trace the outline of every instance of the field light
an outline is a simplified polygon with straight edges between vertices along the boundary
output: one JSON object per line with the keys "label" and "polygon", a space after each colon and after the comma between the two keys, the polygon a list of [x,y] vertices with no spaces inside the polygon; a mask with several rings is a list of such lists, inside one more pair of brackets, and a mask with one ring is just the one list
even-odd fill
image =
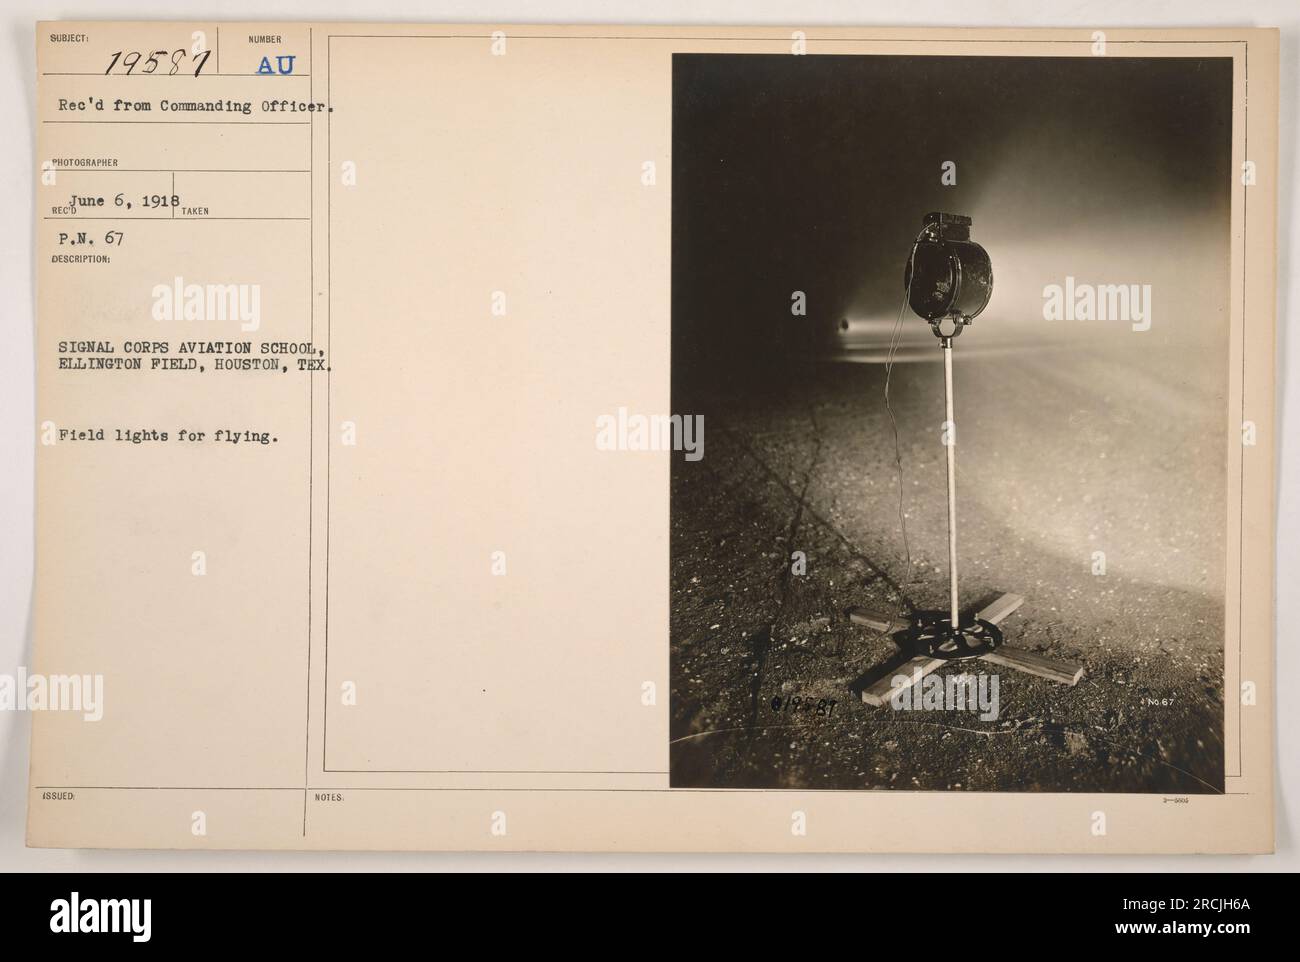
{"label": "field light", "polygon": [[[970,239],[971,218],[961,215],[933,212],[925,216],[923,230],[915,244],[904,275],[910,309],[929,322],[937,337],[955,336],[984,310],[992,296],[993,278],[990,258],[984,248]],[[950,335],[944,335],[939,328],[945,318],[952,320],[954,327]]]}
{"label": "field light", "polygon": [[[903,277],[910,308],[928,323],[940,342],[944,358],[946,418],[942,429],[947,462],[950,604],[947,619],[936,613],[918,619],[910,632],[913,649],[939,657],[956,658],[975,657],[990,653],[1002,643],[1002,635],[996,625],[977,617],[964,623],[960,619],[958,585],[955,453],[956,431],[953,403],[952,342],[989,303],[992,292],[992,270],[989,255],[980,245],[970,240],[971,217],[932,211],[923,218],[923,228],[912,248]],[[952,327],[946,334],[942,325],[946,319]]]}
{"label": "field light", "polygon": [[954,414],[952,362],[953,340],[986,308],[992,295],[993,277],[990,258],[984,248],[970,239],[971,217],[934,211],[923,218],[923,228],[913,243],[904,274],[907,306],[929,323],[943,351],[946,419],[942,429],[947,465],[950,594],[948,611],[913,611],[905,624],[888,615],[856,608],[848,612],[851,622],[889,633],[911,660],[860,689],[861,698],[869,704],[882,705],[951,659],[982,658],[991,663],[1073,686],[1082,677],[1083,667],[1003,644],[1003,634],[998,625],[1025,602],[1021,595],[1005,593],[964,619],[959,608],[955,456],[957,435]]}

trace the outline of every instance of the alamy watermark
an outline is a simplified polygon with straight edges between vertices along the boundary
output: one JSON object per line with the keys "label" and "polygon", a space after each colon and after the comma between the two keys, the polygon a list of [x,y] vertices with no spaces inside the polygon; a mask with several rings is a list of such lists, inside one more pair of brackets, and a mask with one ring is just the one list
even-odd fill
{"label": "alamy watermark", "polygon": [[596,448],[602,451],[683,451],[686,461],[700,461],[704,454],[704,415],[649,415],[630,413],[626,407],[618,407],[616,414],[602,414],[596,418]]}
{"label": "alamy watermark", "polygon": [[924,675],[918,670],[911,675],[896,675],[890,680],[895,688],[890,704],[896,711],[964,711],[979,712],[979,720],[995,721],[1000,715],[1000,683],[998,675],[960,673],[944,677],[936,674]]}
{"label": "alamy watermark", "polygon": [[28,673],[25,667],[20,666],[15,674],[0,674],[0,710],[25,711],[80,711],[86,721],[96,722],[102,719],[104,706],[104,680],[102,675],[76,675]]}
{"label": "alamy watermark", "polygon": [[1150,329],[1152,322],[1152,286],[1148,284],[1112,284],[1098,285],[1077,283],[1073,276],[1066,276],[1064,285],[1050,284],[1043,288],[1043,316],[1044,320],[1092,321],[1119,320],[1129,322],[1133,331],[1143,332]]}
{"label": "alamy watermark", "polygon": [[127,934],[137,943],[151,941],[151,899],[145,898],[96,899],[83,897],[74,890],[67,899],[56,899],[50,903],[51,916],[49,926],[51,932],[57,934]]}
{"label": "alamy watermark", "polygon": [[183,277],[175,276],[170,284],[158,284],[151,289],[153,299],[152,314],[155,320],[219,321],[238,320],[242,331],[251,332],[260,329],[260,284],[208,284],[186,283]]}

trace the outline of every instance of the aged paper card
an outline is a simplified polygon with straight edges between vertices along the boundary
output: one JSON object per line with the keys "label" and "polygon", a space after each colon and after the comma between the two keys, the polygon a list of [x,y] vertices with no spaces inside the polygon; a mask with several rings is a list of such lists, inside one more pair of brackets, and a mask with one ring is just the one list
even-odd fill
{"label": "aged paper card", "polygon": [[35,664],[10,693],[35,707],[29,844],[65,847],[799,851],[1258,852],[1272,850],[1272,574],[1278,34],[1270,30],[1072,31],[83,22],[38,25],[38,555]]}

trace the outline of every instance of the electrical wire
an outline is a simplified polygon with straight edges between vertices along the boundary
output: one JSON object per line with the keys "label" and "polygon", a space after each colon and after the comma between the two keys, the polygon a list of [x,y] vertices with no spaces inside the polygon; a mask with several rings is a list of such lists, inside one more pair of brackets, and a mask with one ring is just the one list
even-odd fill
{"label": "electrical wire", "polygon": [[896,418],[890,401],[890,386],[895,357],[901,338],[903,317],[910,300],[910,295],[915,274],[914,267],[914,256],[921,240],[930,229],[927,224],[916,237],[909,254],[907,271],[908,281],[903,300],[891,336],[885,364],[884,403],[890,420],[894,441],[898,488],[898,513],[906,560],[906,573],[901,584],[912,584],[913,567],[906,527],[904,504],[904,474],[901,456],[901,444]]}

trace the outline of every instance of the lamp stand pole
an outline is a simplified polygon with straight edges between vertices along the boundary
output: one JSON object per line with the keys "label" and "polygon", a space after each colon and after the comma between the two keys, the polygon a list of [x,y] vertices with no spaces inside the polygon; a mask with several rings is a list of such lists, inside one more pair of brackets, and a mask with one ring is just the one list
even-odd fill
{"label": "lamp stand pole", "polygon": [[1001,643],[1002,633],[997,626],[1023,604],[1025,597],[1006,592],[982,608],[963,626],[960,617],[957,559],[956,468],[956,435],[952,365],[952,339],[970,319],[954,317],[955,326],[952,334],[943,334],[934,321],[932,326],[943,350],[946,418],[942,439],[946,448],[949,574],[949,619],[947,627],[918,613],[909,621],[858,608],[849,611],[851,622],[891,635],[902,652],[913,657],[869,682],[864,680],[854,686],[865,703],[878,706],[890,704],[897,695],[953,660],[953,655],[933,649],[917,652],[915,643],[918,633],[930,632],[955,638],[971,635],[997,640],[970,650],[969,656],[995,665],[1020,671],[1070,686],[1075,685],[1084,673],[1081,666]]}
{"label": "lamp stand pole", "polygon": [[946,416],[942,438],[946,449],[947,471],[948,539],[950,583],[950,610],[951,624],[954,629],[960,627],[957,551],[956,475],[955,470],[956,427],[954,417],[954,399],[952,361],[952,337],[942,337],[941,344],[944,360]]}

